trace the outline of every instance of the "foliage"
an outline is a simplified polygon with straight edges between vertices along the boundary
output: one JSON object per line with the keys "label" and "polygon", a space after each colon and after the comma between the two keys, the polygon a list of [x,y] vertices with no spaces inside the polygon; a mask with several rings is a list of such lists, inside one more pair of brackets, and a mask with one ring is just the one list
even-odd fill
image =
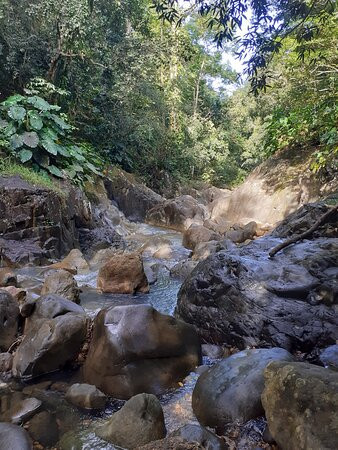
{"label": "foliage", "polygon": [[0,144],[7,154],[23,163],[32,163],[34,168],[41,173],[48,173],[59,178],[69,178],[75,182],[80,182],[84,179],[91,179],[91,175],[100,173],[95,164],[100,162],[98,158],[94,157],[92,150],[84,145],[77,145],[72,139],[72,132],[73,128],[67,121],[67,117],[60,112],[61,107],[49,103],[39,95],[35,89],[26,89],[26,95],[15,94],[0,103]]}

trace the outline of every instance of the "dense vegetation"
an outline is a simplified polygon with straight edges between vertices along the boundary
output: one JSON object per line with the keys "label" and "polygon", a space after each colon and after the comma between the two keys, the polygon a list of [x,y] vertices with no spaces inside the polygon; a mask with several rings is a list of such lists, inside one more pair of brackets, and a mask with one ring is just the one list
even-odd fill
{"label": "dense vegetation", "polygon": [[[101,170],[104,164],[118,164],[128,171],[139,173],[153,188],[164,188],[166,183],[203,181],[223,186],[237,183],[257,164],[272,153],[287,146],[297,151],[303,146],[313,146],[312,169],[330,173],[334,170],[338,140],[337,121],[338,37],[336,16],[331,2],[319,1],[314,8],[309,1],[277,1],[273,19],[264,1],[220,2],[220,10],[203,8],[204,2],[192,2],[175,17],[176,2],[141,0],[74,0],[61,3],[55,0],[2,0],[0,7],[0,120],[0,147],[8,157],[29,166],[44,176],[50,174],[80,182]],[[222,60],[222,52],[240,24],[250,2],[253,12],[252,27],[239,43],[233,43],[232,48],[248,56],[247,70],[252,82],[240,84],[236,73]],[[249,91],[265,88],[257,97]],[[228,5],[228,16],[221,15],[224,5]],[[261,27],[264,16],[269,33]],[[215,37],[224,47],[220,50],[214,42]],[[235,3],[243,9],[231,10]],[[159,20],[159,13],[169,20]],[[238,87],[231,96],[234,84]],[[264,32],[264,40],[258,41]]]}

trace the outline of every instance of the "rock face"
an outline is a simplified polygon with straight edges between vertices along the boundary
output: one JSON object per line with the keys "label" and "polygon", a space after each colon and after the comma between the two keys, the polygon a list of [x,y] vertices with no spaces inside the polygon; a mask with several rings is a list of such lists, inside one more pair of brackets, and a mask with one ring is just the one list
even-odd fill
{"label": "rock face", "polygon": [[80,303],[79,293],[79,289],[76,282],[73,277],[71,273],[65,270],[57,270],[48,274],[45,278],[43,286],[41,291],[41,295],[51,294],[55,294],[59,295],[64,298],[76,303]]}
{"label": "rock face", "polygon": [[67,390],[65,398],[71,403],[81,408],[88,409],[100,409],[104,408],[107,400],[107,397],[99,390],[95,386],[87,384],[83,384],[75,383]]}
{"label": "rock face", "polygon": [[310,148],[295,152],[289,149],[277,153],[257,167],[241,185],[233,191],[219,195],[210,206],[211,219],[217,222],[221,217],[233,223],[247,223],[251,220],[265,224],[266,223],[275,224],[306,203],[317,201],[328,193],[338,191],[338,181],[337,177],[327,184],[323,184],[319,177],[309,169],[314,148]]}
{"label": "rock face", "polygon": [[221,235],[201,225],[192,224],[189,229],[184,232],[183,237],[183,246],[189,249],[194,250],[197,245],[201,243],[212,241],[217,241],[221,239]]}
{"label": "rock face", "polygon": [[38,298],[34,312],[29,318],[25,330],[25,335],[15,354],[13,362],[13,375],[17,377],[30,378],[58,370],[63,367],[66,363],[73,360],[79,351],[86,335],[86,321],[84,310],[78,305],[53,294]]}
{"label": "rock face", "polygon": [[194,412],[199,422],[206,426],[222,430],[227,423],[237,421],[246,422],[264,414],[261,397],[264,387],[264,370],[268,363],[275,360],[293,361],[292,355],[280,348],[271,349],[255,349],[242,351],[222,360],[200,376],[193,391],[192,404]]}
{"label": "rock face", "polygon": [[204,221],[207,217],[207,211],[205,207],[197,202],[194,198],[188,195],[182,195],[182,196],[172,199],[164,201],[148,211],[145,219],[147,223],[157,226],[160,226],[169,228],[184,232],[186,230],[194,223],[202,226]]}
{"label": "rock face", "polygon": [[99,271],[97,285],[102,292],[111,293],[133,294],[137,292],[141,292],[145,293],[149,292],[149,285],[144,270],[142,259],[138,254],[121,254],[115,256],[106,263],[104,265]]}
{"label": "rock face", "polygon": [[26,430],[19,426],[7,423],[0,423],[0,448],[4,450],[32,450],[33,448],[32,442]]}
{"label": "rock face", "polygon": [[338,374],[334,371],[304,363],[272,362],[265,370],[265,388],[262,396],[262,400],[268,422],[270,432],[282,450],[299,450],[336,449],[338,440],[338,419],[337,415],[338,405]]}
{"label": "rock face", "polygon": [[135,448],[156,440],[164,438],[166,434],[163,411],[160,402],[154,395],[144,394],[140,394],[133,397],[116,413],[102,426],[97,430],[97,434],[102,438],[116,445],[129,449]]}
{"label": "rock face", "polygon": [[0,351],[7,351],[11,345],[15,340],[17,336],[18,328],[19,311],[19,307],[17,303],[11,295],[6,291],[0,289]]}
{"label": "rock face", "polygon": [[164,199],[153,191],[137,181],[133,176],[119,169],[114,168],[110,172],[108,177],[105,181],[105,185],[108,195],[108,197],[116,202],[119,208],[130,220],[143,221],[148,211],[157,205],[162,203]]}
{"label": "rock face", "polygon": [[118,398],[126,399],[136,394],[144,392],[159,394],[176,383],[191,371],[195,366],[199,365],[201,356],[199,340],[194,329],[190,326],[169,316],[161,314],[150,305],[138,305],[116,306],[100,311],[94,322],[93,336],[87,358],[84,365],[84,378],[87,383],[94,384],[104,392]]}
{"label": "rock face", "polygon": [[[338,318],[335,310],[337,299],[335,275],[338,262],[338,239],[319,237],[311,241],[300,242],[282,251],[271,260],[268,256],[269,250],[281,241],[276,236],[265,236],[245,246],[232,249],[231,252],[221,251],[212,255],[200,263],[184,283],[179,293],[176,314],[196,326],[201,336],[208,342],[232,345],[242,349],[248,346],[263,347],[276,346],[291,350],[299,350],[306,353],[335,344],[338,337]],[[295,216],[289,220],[289,227],[292,221],[296,220]]]}

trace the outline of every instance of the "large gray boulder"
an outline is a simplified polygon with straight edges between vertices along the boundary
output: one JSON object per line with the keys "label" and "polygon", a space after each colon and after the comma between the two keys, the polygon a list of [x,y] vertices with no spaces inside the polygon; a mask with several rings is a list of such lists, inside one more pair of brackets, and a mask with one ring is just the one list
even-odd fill
{"label": "large gray boulder", "polygon": [[338,434],[338,374],[334,371],[305,363],[271,362],[265,370],[265,387],[262,397],[262,401],[271,434],[282,450],[337,450]]}
{"label": "large gray boulder", "polygon": [[280,347],[270,349],[256,349],[246,350],[235,354],[219,362],[200,376],[193,391],[192,406],[196,416],[203,425],[222,430],[227,423],[237,421],[245,422],[265,414],[261,402],[261,397],[264,387],[264,370],[268,363],[274,360],[280,360],[293,361],[293,356]]}
{"label": "large gray boulder", "polygon": [[83,308],[70,301],[58,296],[54,294],[50,294],[39,298],[36,302],[34,313],[28,318],[25,330],[25,335],[15,354],[13,362],[13,372],[14,376],[24,378],[30,378],[61,369],[66,363],[73,360],[77,355],[86,336],[86,319]]}
{"label": "large gray boulder", "polygon": [[306,353],[310,353],[334,344],[338,338],[338,316],[336,311],[338,298],[335,277],[333,270],[338,264],[338,238],[318,238],[311,241],[303,241],[280,252],[273,259],[269,259],[269,250],[280,242],[279,238],[267,236],[256,240],[245,246],[215,253],[200,263],[183,284],[178,295],[177,316],[194,325],[205,341],[220,344],[225,344],[243,349],[249,346],[260,347],[279,346],[290,351],[299,350]]}
{"label": "large gray boulder", "polygon": [[79,293],[80,291],[74,278],[72,274],[68,271],[60,269],[58,270],[52,271],[46,275],[43,286],[42,285],[41,295],[51,294],[50,293],[59,295],[64,298],[76,303],[80,303]]}
{"label": "large gray boulder", "polygon": [[172,317],[160,313],[148,304],[117,306],[101,310],[95,319],[92,339],[88,355],[84,365],[84,381],[94,385],[104,392],[118,398],[127,399],[136,394],[144,392],[159,394],[175,384],[201,363],[201,352],[199,339],[193,327]]}
{"label": "large gray boulder", "polygon": [[33,448],[32,442],[26,430],[19,426],[7,423],[0,423],[0,446],[1,450],[32,450]]}
{"label": "large gray boulder", "polygon": [[74,383],[67,391],[65,397],[69,402],[78,407],[86,409],[103,409],[107,401],[107,397],[98,389],[95,386],[83,383],[84,384]]}
{"label": "large gray boulder", "polygon": [[160,402],[154,395],[146,394],[139,394],[127,401],[123,407],[110,418],[107,422],[97,429],[98,436],[114,444],[127,449],[131,449],[165,437],[166,433],[163,411]]}
{"label": "large gray boulder", "polygon": [[20,312],[19,307],[17,303],[13,297],[6,291],[0,289],[0,350],[6,352],[15,340],[17,336],[18,328],[18,321]]}

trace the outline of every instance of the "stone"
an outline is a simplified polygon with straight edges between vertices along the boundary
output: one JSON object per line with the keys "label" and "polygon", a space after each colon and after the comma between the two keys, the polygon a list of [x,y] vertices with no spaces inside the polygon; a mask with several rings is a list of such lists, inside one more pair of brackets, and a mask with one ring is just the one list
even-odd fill
{"label": "stone", "polygon": [[65,397],[69,402],[78,407],[86,409],[103,409],[107,401],[107,396],[98,389],[94,385],[76,383],[69,387],[66,393]]}
{"label": "stone", "polygon": [[334,303],[323,301],[313,301],[314,296],[321,290],[325,291],[330,298],[335,299],[334,279],[329,269],[338,266],[338,238],[317,238],[313,240],[300,242],[279,253],[272,260],[268,256],[269,250],[280,242],[279,238],[264,236],[243,247],[234,248],[230,251],[220,250],[199,263],[195,270],[184,281],[178,295],[178,300],[175,315],[187,322],[193,324],[204,341],[241,349],[248,347],[282,347],[292,352],[299,351],[308,354],[336,343],[338,336],[338,319]]}
{"label": "stone", "polygon": [[78,286],[73,276],[69,271],[63,270],[56,270],[46,274],[45,278],[43,286],[42,285],[41,295],[52,294],[56,294],[64,298],[76,303],[80,303],[79,290]]}
{"label": "stone", "polygon": [[270,349],[254,349],[242,351],[220,361],[199,377],[193,392],[192,401],[193,410],[200,423],[222,431],[227,423],[237,421],[246,422],[264,414],[261,397],[264,387],[264,369],[270,361],[279,360],[293,361],[293,356],[280,347]]}
{"label": "stone", "polygon": [[25,301],[27,293],[25,289],[18,288],[14,286],[6,286],[8,287],[4,287],[0,288],[1,290],[5,290],[6,291],[15,299],[17,303],[21,304]]}
{"label": "stone", "polygon": [[201,225],[192,224],[183,234],[183,239],[182,243],[184,247],[189,249],[194,250],[197,245],[204,242],[217,241],[221,239],[221,235],[210,230]]}
{"label": "stone", "polygon": [[12,367],[13,360],[13,356],[11,353],[3,352],[5,353],[0,353],[0,373],[3,372],[7,372],[11,371]]}
{"label": "stone", "polygon": [[170,275],[171,277],[179,279],[183,281],[183,280],[187,278],[187,277],[197,265],[197,261],[194,261],[190,259],[188,259],[179,262],[173,266],[170,270]]}
{"label": "stone", "polygon": [[232,241],[226,239],[221,241],[211,241],[197,244],[195,248],[192,256],[192,260],[195,261],[205,260],[207,258],[211,255],[220,251],[227,250],[231,251],[237,247]]}
{"label": "stone", "polygon": [[45,265],[50,262],[49,257],[50,253],[41,246],[37,241],[37,239],[25,239],[21,238],[21,232],[17,239],[4,239],[0,238],[0,249],[2,264],[14,268],[18,268],[29,265]]}
{"label": "stone", "polygon": [[19,322],[19,313],[20,315],[19,307],[15,299],[6,291],[0,289],[0,350],[6,352],[17,338],[18,328]]}
{"label": "stone", "polygon": [[178,437],[167,437],[167,438],[160,440],[152,442],[141,447],[138,447],[137,450],[206,450],[202,445],[195,442],[188,442]]}
{"label": "stone", "polygon": [[271,362],[265,370],[265,387],[262,397],[262,401],[271,434],[281,449],[294,450],[304,450],[333,449],[337,448],[338,436],[338,419],[337,415],[338,405],[338,374],[334,371],[305,363]]}
{"label": "stone", "polygon": [[187,424],[170,434],[168,437],[177,437],[181,438],[184,442],[194,442],[200,444],[204,448],[210,450],[226,450],[228,447],[222,439],[204,427],[200,425],[196,424]]}
{"label": "stone", "polygon": [[32,315],[35,308],[36,300],[32,299],[25,302],[21,305],[20,306],[20,313],[23,318],[26,318]]}
{"label": "stone", "polygon": [[205,220],[203,224],[203,226],[221,235],[223,235],[228,231],[230,230],[232,224],[228,221],[225,219],[220,218],[217,222],[210,219]]}
{"label": "stone", "polygon": [[61,261],[57,263],[51,265],[50,268],[55,269],[62,269],[67,270],[74,274],[81,272],[85,272],[89,270],[89,265],[85,258],[80,250],[75,248],[71,250],[67,256]]}
{"label": "stone", "polygon": [[202,225],[207,215],[207,211],[205,207],[197,202],[198,201],[189,195],[183,195],[174,199],[166,200],[149,210],[146,215],[145,221],[151,225],[160,226],[177,230],[183,232],[189,228],[191,224],[195,223],[196,224]]}
{"label": "stone", "polygon": [[135,294],[137,292],[149,293],[149,285],[144,270],[142,258],[138,254],[123,254],[117,255],[101,267],[98,274],[97,286],[102,292],[109,293]]}
{"label": "stone", "polygon": [[13,424],[5,423],[0,423],[0,448],[3,450],[33,450],[32,442],[26,430],[19,426]]}
{"label": "stone", "polygon": [[[79,241],[81,249],[84,253],[86,257],[92,258],[96,252],[103,250],[109,249],[120,250],[124,250],[126,246],[123,236],[121,236],[115,228],[113,228],[111,224],[107,224],[104,226],[97,226],[93,229],[79,229]],[[106,218],[107,210],[104,210],[104,213],[102,219]],[[112,206],[110,203],[110,209]]]}
{"label": "stone", "polygon": [[12,270],[12,269],[8,267],[3,267],[5,268],[0,268],[0,287],[14,286],[17,287],[17,278],[16,274]]}
{"label": "stone", "polygon": [[50,447],[55,446],[59,438],[58,428],[55,416],[49,412],[43,411],[34,416],[29,422],[28,427],[28,431],[31,437],[45,447]]}
{"label": "stone", "polygon": [[91,269],[98,269],[105,264],[110,260],[115,257],[118,252],[115,248],[104,248],[106,249],[101,249],[96,252],[93,256],[89,263]]}
{"label": "stone", "polygon": [[21,424],[26,422],[38,412],[41,408],[42,402],[36,398],[32,397],[24,398],[17,398],[13,395],[10,400],[10,404],[8,409],[1,413],[1,420],[5,420],[14,424]]}
{"label": "stone", "polygon": [[154,395],[142,393],[135,396],[128,400],[123,407],[110,418],[107,422],[97,429],[98,436],[114,444],[127,449],[132,449],[150,442],[164,438],[166,434],[163,411],[159,401]]}
{"label": "stone", "polygon": [[87,323],[83,308],[70,301],[58,296],[54,294],[49,294],[38,299],[33,313],[27,320],[24,338],[17,349],[13,361],[13,375],[22,378],[31,378],[61,369],[68,362],[72,361],[77,355],[86,336],[87,328]]}
{"label": "stone", "polygon": [[145,392],[155,394],[160,394],[174,385],[201,363],[201,353],[199,340],[193,327],[172,317],[160,313],[149,305],[142,304],[138,305],[115,306],[100,311],[94,321],[93,335],[87,358],[84,365],[84,382],[95,385],[105,393],[117,398],[127,399],[136,394]]}
{"label": "stone", "polygon": [[338,344],[337,344],[330,346],[323,350],[319,356],[320,361],[322,362],[324,366],[338,371]]}
{"label": "stone", "polygon": [[206,356],[211,359],[219,359],[223,357],[225,355],[224,348],[221,348],[223,347],[212,344],[202,344],[202,352],[203,356]]}

